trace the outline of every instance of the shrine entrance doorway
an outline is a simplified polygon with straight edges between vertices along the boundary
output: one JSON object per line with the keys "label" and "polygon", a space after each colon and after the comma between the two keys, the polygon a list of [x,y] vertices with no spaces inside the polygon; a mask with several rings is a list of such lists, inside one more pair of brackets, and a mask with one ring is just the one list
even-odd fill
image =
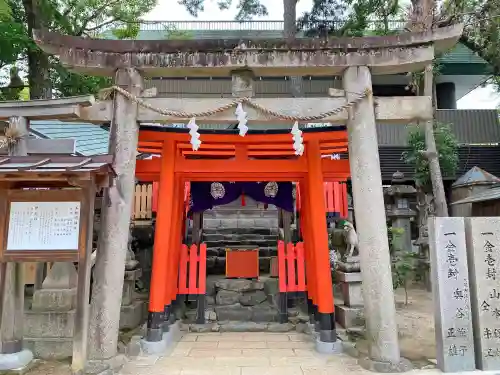
{"label": "shrine entrance doorway", "polygon": [[[220,196],[222,181],[234,182],[240,186],[255,187],[257,182],[264,182],[271,191],[278,184],[291,192],[292,180],[300,186],[301,227],[300,236],[295,242],[288,235],[278,245],[278,270],[280,322],[287,322],[286,307],[287,296],[302,294],[307,296],[309,311],[317,325],[322,343],[336,341],[333,294],[328,245],[327,226],[325,218],[326,205],[323,185],[324,181],[346,181],[350,174],[348,159],[334,160],[323,156],[347,153],[347,133],[345,127],[332,127],[305,129],[303,135],[304,155],[296,155],[289,129],[251,131],[242,138],[236,131],[228,130],[220,131],[200,130],[202,143],[198,150],[193,151],[188,132],[184,129],[149,126],[142,126],[139,135],[139,152],[161,156],[148,160],[137,160],[136,176],[139,181],[146,182],[159,181],[159,187],[147,334],[147,341],[161,341],[163,333],[174,319],[170,313],[173,304],[179,297],[196,298],[198,302],[197,321],[202,324],[205,318],[206,266],[206,246],[201,237],[201,215],[193,214],[193,229],[190,243],[186,242],[186,216],[189,210],[189,198],[185,193],[186,183],[191,182],[194,187],[205,187],[211,195]],[[211,184],[215,181],[219,182],[212,195]],[[296,261],[290,262],[291,256]]]}

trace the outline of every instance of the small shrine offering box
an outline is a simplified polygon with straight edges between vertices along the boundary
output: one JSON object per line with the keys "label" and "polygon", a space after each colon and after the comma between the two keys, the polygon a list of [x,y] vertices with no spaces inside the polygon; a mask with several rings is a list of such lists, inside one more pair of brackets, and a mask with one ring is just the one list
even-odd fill
{"label": "small shrine offering box", "polygon": [[57,190],[7,190],[1,205],[4,214],[0,222],[0,231],[2,240],[1,255],[1,260],[10,262],[37,261],[62,261],[77,262],[85,250],[87,230],[88,206],[84,201],[84,195],[81,189],[59,189]]}

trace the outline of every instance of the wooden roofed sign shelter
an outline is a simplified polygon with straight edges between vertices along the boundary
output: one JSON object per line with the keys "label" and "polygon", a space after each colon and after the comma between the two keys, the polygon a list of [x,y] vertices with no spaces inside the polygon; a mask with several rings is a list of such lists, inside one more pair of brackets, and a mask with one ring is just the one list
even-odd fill
{"label": "wooden roofed sign shelter", "polygon": [[[43,50],[59,56],[64,65],[80,72],[99,75],[115,75],[114,98],[81,109],[81,119],[98,123],[114,122],[116,141],[114,166],[123,192],[135,175],[142,181],[160,181],[147,337],[144,345],[162,342],[173,320],[169,313],[171,304],[179,293],[177,278],[182,237],[183,191],[185,181],[295,181],[302,185],[300,198],[306,224],[302,236],[306,260],[307,296],[315,308],[311,312],[319,333],[318,350],[331,352],[338,348],[335,331],[333,296],[329,262],[323,181],[351,179],[359,243],[367,326],[371,359],[395,366],[401,365],[397,332],[376,129],[376,123],[397,123],[431,120],[433,116],[431,97],[373,97],[371,93],[371,74],[396,74],[421,70],[433,60],[436,52],[448,49],[456,43],[462,31],[461,24],[423,32],[380,37],[280,40],[205,40],[117,41],[85,39],[41,31],[36,32],[37,42]],[[233,76],[233,99],[208,99],[142,98],[142,77]],[[344,88],[340,95],[327,98],[253,98],[252,76],[341,75]],[[177,123],[188,122],[189,132],[156,126],[141,126],[138,136],[136,126],[142,122]],[[199,129],[196,123],[238,124],[238,131],[211,131]],[[102,351],[116,350],[116,340],[107,324],[97,331],[111,344],[99,343]],[[300,133],[297,125],[318,121],[331,123],[332,127]],[[326,160],[321,155],[341,152],[348,148],[349,160]],[[115,237],[102,251],[117,255],[122,242]],[[135,161],[135,150],[162,155],[157,159]],[[128,229],[128,221],[119,217],[121,210],[109,210],[122,230]],[[266,124],[280,124],[284,128],[275,132],[265,129]],[[129,211],[132,194],[127,191],[122,196]],[[100,275],[111,283],[111,273]],[[100,309],[113,309],[103,301]],[[115,297],[107,293],[106,298],[113,301]]]}
{"label": "wooden roofed sign shelter", "polygon": [[[0,158],[0,257],[2,278],[0,278],[0,317],[3,312],[6,289],[6,275],[15,275],[6,271],[7,266],[24,262],[78,262],[77,306],[74,327],[72,370],[74,374],[83,374],[87,356],[89,315],[90,264],[92,249],[94,213],[94,204],[96,192],[112,183],[114,173],[110,165],[113,157],[106,155],[89,158],[72,156],[59,157],[18,156]],[[2,354],[17,353],[22,351],[23,332],[22,328],[24,281],[18,276],[16,288],[21,288],[20,298],[15,301],[17,305],[10,324],[3,322],[9,327],[2,327]]]}

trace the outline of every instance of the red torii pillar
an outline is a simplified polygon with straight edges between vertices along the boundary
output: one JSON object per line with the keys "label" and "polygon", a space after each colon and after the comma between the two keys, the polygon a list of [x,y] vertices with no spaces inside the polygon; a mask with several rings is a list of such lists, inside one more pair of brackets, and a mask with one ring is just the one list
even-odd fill
{"label": "red torii pillar", "polygon": [[[309,267],[308,273],[314,280],[312,300],[315,306],[316,316],[316,327],[319,332],[317,347],[319,351],[324,350],[331,352],[335,347],[336,341],[333,290],[329,258],[328,235],[325,217],[326,207],[323,180],[320,143],[315,140],[307,142],[305,155],[307,159],[308,171],[305,181],[306,191],[305,203],[306,227],[304,232],[306,236]],[[310,278],[308,284],[312,283]]]}
{"label": "red torii pillar", "polygon": [[165,141],[162,150],[160,173],[159,193],[157,197],[157,205],[156,228],[154,242],[152,271],[150,292],[149,311],[147,325],[147,331],[146,340],[152,342],[157,342],[162,340],[164,329],[165,312],[169,313],[169,304],[166,308],[166,304],[170,291],[170,286],[167,281],[171,275],[168,271],[172,256],[171,251],[173,248],[170,246],[173,242],[172,238],[173,232],[170,230],[160,230],[160,228],[172,228],[173,220],[176,211],[175,202],[175,190],[176,185],[175,176],[175,158],[176,146],[174,141]]}

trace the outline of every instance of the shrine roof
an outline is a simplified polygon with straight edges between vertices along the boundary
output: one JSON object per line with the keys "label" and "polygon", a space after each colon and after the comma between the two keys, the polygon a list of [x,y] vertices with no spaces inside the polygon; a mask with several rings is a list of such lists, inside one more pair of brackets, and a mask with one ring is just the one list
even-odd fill
{"label": "shrine roof", "polygon": [[35,120],[30,122],[30,132],[38,137],[57,140],[62,139],[74,139],[76,143],[75,151],[77,155],[83,156],[102,155],[108,153],[109,135],[109,131],[97,125],[89,123],[71,122],[63,122],[56,120],[49,120],[37,121]]}
{"label": "shrine roof", "polygon": [[91,157],[69,156],[52,157],[34,156],[12,156],[0,158],[0,175],[7,174],[13,174],[19,172],[33,172],[37,174],[44,173],[60,173],[77,174],[86,172],[90,172],[96,174],[107,174],[116,175],[111,165],[112,161],[112,155],[100,155]]}
{"label": "shrine roof", "polygon": [[[277,129],[249,130],[245,136],[241,137],[238,129],[198,129],[202,143],[198,151],[193,151],[190,142],[189,129],[154,126],[142,126],[139,135],[138,152],[155,155],[162,154],[162,141],[169,140],[175,140],[180,153],[184,156],[194,158],[214,157],[225,158],[234,157],[241,145],[245,147],[245,153],[252,158],[288,158],[296,156],[293,147],[293,139],[290,129]],[[341,126],[330,127],[308,128],[301,129],[304,142],[315,140],[319,142],[321,147],[321,154],[325,156],[336,154],[346,153],[348,144],[346,126]]]}
{"label": "shrine roof", "polygon": [[485,190],[472,195],[472,196],[463,199],[456,202],[451,203],[451,205],[465,204],[472,203],[476,203],[495,200],[500,200],[500,183],[498,183]]}
{"label": "shrine roof", "polygon": [[470,170],[460,177],[452,184],[452,188],[455,188],[463,186],[468,186],[485,184],[489,184],[500,183],[500,179],[492,174],[476,166],[470,169]]}
{"label": "shrine roof", "polygon": [[[141,125],[140,131],[151,131],[173,133],[189,133],[189,128],[180,128],[157,125]],[[300,130],[304,133],[325,133],[345,131],[347,130],[347,126],[325,126],[321,127],[300,127]],[[272,128],[270,129],[249,129],[247,133],[249,135],[255,135],[290,134],[291,128]],[[239,129],[204,129],[200,127],[198,133],[202,134],[225,135],[239,135]]]}

